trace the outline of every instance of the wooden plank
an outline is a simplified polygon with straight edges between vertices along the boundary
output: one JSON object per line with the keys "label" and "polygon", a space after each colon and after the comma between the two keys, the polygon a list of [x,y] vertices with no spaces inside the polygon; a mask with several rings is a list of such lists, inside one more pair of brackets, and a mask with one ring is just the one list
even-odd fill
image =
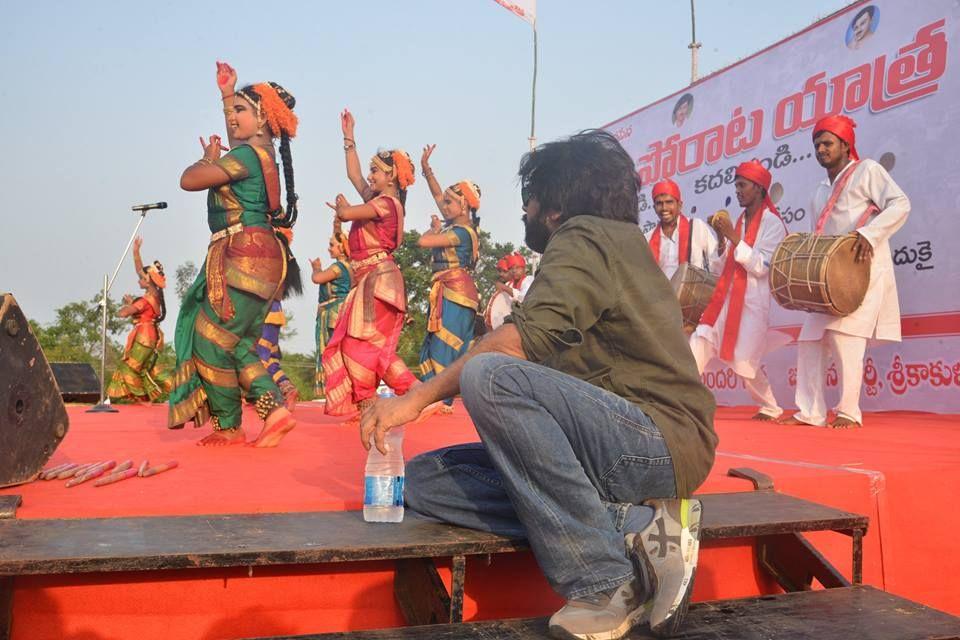
{"label": "wooden plank", "polygon": [[768,491],[709,494],[698,496],[703,505],[701,539],[730,538],[826,530],[837,531],[867,528],[869,520],[867,516],[852,513],[787,495]]}
{"label": "wooden plank", "polygon": [[[932,640],[936,638],[951,638],[960,635],[960,618],[866,586],[842,588],[692,604],[680,635],[685,640],[846,640],[850,638],[869,638],[873,640]],[[271,640],[530,640],[547,640],[547,618],[506,620],[354,632],[278,637]],[[646,640],[654,637],[644,628],[637,628],[627,637],[633,640]]]}
{"label": "wooden plank", "polygon": [[410,517],[397,524],[371,524],[364,522],[360,511],[124,518],[0,521],[0,575],[50,574],[113,571],[319,563],[497,553],[526,548],[526,542]]}
{"label": "wooden plank", "polygon": [[[524,541],[409,517],[401,524],[365,524],[360,511],[350,512],[326,512],[40,520],[0,520],[0,575],[12,575],[294,564],[484,554],[515,551],[527,548]],[[826,530],[866,529],[868,518],[771,491],[701,495],[704,507],[701,535],[704,540]]]}

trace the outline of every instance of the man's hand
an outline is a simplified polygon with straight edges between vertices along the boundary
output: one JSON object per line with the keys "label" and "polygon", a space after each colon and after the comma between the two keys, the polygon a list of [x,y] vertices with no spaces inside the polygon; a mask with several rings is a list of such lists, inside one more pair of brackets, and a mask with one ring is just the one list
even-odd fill
{"label": "man's hand", "polygon": [[369,451],[371,444],[371,435],[376,448],[383,454],[388,453],[384,438],[391,428],[416,420],[424,407],[419,405],[409,391],[406,395],[392,398],[380,399],[362,411],[360,419],[360,434],[362,445]]}
{"label": "man's hand", "polygon": [[497,280],[494,284],[498,292],[504,293],[508,295],[512,295],[514,291],[512,287]]}
{"label": "man's hand", "polygon": [[851,249],[855,254],[855,262],[871,262],[874,252],[872,245],[869,242],[863,235],[855,232],[856,241]]}

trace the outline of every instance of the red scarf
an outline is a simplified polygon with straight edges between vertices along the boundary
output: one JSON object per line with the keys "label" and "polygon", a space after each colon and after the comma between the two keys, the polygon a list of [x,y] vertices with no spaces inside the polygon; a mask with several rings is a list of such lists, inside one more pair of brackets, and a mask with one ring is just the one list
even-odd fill
{"label": "red scarf", "polygon": [[[688,258],[689,250],[688,246],[690,233],[689,232],[690,221],[684,216],[680,214],[676,231],[679,235],[678,265],[688,262]],[[655,229],[650,238],[649,245],[655,260],[659,265],[660,256],[661,230],[662,225],[658,224]]]}
{"label": "red scarf", "polygon": [[[729,252],[724,268],[710,301],[699,322],[704,325],[713,326],[719,315],[728,292],[730,289],[730,302],[720,350],[720,359],[727,361],[732,361],[741,323],[747,279],[746,269],[735,260],[733,247]],[[744,242],[752,247],[756,242],[761,220],[765,212],[765,206],[752,219],[746,231]],[[745,216],[745,212],[739,217],[736,227],[737,234],[741,233]]]}

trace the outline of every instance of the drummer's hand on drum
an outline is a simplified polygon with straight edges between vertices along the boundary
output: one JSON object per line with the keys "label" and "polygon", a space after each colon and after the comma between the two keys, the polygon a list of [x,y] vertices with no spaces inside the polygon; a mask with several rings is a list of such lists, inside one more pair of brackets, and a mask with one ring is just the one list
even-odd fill
{"label": "drummer's hand on drum", "polygon": [[496,288],[498,292],[504,293],[508,295],[512,295],[513,291],[512,287],[508,285],[498,281],[494,283]]}
{"label": "drummer's hand on drum", "polygon": [[870,262],[872,259],[874,251],[872,246],[864,236],[856,232],[852,235],[856,236],[856,241],[852,247],[852,249],[855,253],[855,262]]}

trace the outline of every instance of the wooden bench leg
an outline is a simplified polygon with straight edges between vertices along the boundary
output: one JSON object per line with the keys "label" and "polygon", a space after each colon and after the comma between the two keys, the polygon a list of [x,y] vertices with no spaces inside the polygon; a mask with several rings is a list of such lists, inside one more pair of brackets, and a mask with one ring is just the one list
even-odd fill
{"label": "wooden bench leg", "polygon": [[[14,576],[0,576],[0,640],[9,640],[12,636],[13,610]],[[11,495],[9,496],[0,496],[0,519],[15,518],[17,509],[21,503],[21,495]]]}
{"label": "wooden bench leg", "polygon": [[850,534],[852,538],[852,582],[856,585],[862,584],[863,558],[863,538],[865,531],[862,529],[853,529]]}
{"label": "wooden bench leg", "polygon": [[463,554],[452,557],[451,589],[448,593],[432,559],[415,558],[397,560],[395,564],[394,594],[408,625],[420,625],[458,623],[463,621],[463,605],[466,563]]}
{"label": "wooden bench leg", "polygon": [[786,592],[810,590],[814,577],[826,588],[846,587],[852,584],[799,534],[790,533],[759,537],[757,542],[759,561],[762,567],[769,572]]}
{"label": "wooden bench leg", "polygon": [[415,626],[433,624],[442,624],[450,622],[451,606],[451,599],[439,575],[432,559],[426,558],[398,559],[395,564],[394,594],[403,615],[408,624]]}
{"label": "wooden bench leg", "polygon": [[450,622],[455,623],[459,623],[463,621],[463,607],[466,563],[464,555],[453,556],[452,563],[451,592],[450,609]]}
{"label": "wooden bench leg", "polygon": [[13,608],[14,577],[10,576],[2,576],[0,579],[0,640],[9,640],[12,636]]}

